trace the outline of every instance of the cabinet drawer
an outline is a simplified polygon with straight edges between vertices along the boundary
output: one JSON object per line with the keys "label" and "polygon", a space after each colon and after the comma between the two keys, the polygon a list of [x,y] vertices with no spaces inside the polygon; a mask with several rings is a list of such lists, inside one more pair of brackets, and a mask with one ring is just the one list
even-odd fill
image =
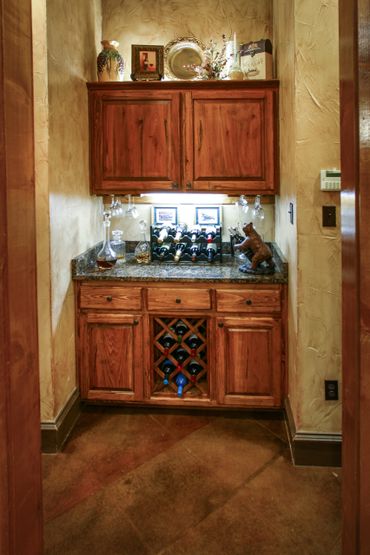
{"label": "cabinet drawer", "polygon": [[174,309],[178,310],[199,309],[211,309],[210,292],[211,291],[203,289],[188,289],[180,288],[176,289],[154,288],[148,288],[148,309],[153,310]]}
{"label": "cabinet drawer", "polygon": [[80,308],[102,308],[109,309],[140,310],[142,305],[141,298],[141,287],[106,286],[102,285],[100,286],[87,284],[81,286],[80,297]]}
{"label": "cabinet drawer", "polygon": [[217,311],[228,312],[276,312],[280,311],[281,301],[281,294],[280,289],[245,289],[241,290],[216,290],[217,306]]}

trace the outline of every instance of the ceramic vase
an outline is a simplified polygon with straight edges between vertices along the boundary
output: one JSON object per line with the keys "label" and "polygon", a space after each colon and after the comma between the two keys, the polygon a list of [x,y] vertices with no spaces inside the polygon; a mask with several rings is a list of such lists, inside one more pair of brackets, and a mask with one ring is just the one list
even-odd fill
{"label": "ceramic vase", "polygon": [[97,72],[99,81],[123,81],[124,75],[124,61],[117,49],[120,44],[116,41],[103,40],[101,42],[103,49],[97,57]]}

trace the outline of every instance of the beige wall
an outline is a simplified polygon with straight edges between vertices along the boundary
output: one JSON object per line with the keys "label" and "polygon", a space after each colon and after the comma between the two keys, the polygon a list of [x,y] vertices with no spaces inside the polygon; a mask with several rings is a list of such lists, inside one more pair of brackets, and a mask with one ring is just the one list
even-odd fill
{"label": "beige wall", "polygon": [[262,38],[272,38],[272,0],[261,0],[257,2],[252,0],[171,0],[158,0],[152,3],[142,0],[102,0],[103,25],[102,29],[103,39],[114,39],[120,42],[119,50],[125,61],[125,80],[129,80],[131,72],[131,44],[164,45],[175,38],[193,35],[206,44],[211,37],[221,45],[223,33],[228,36],[235,31],[240,42],[245,42]]}
{"label": "beige wall", "polygon": [[34,32],[35,90],[36,156],[38,232],[39,316],[40,333],[42,421],[52,420],[65,404],[76,386],[74,331],[74,306],[70,267],[71,258],[99,240],[102,204],[101,200],[90,196],[88,176],[88,127],[86,82],[95,78],[95,67],[97,51],[100,47],[101,22],[100,1],[80,0],[76,3],[72,0],[33,0]]}
{"label": "beige wall", "polygon": [[[281,120],[280,124],[281,146],[281,192],[276,211],[276,239],[288,259],[290,272],[289,297],[289,397],[298,431],[337,433],[341,428],[341,410],[339,402],[324,401],[324,379],[341,379],[341,268],[339,206],[339,193],[320,192],[319,179],[320,169],[340,166],[339,147],[338,12],[337,0],[308,2],[304,0],[274,0],[274,39],[276,51],[277,75],[281,82]],[[323,228],[321,220],[322,205],[337,205],[337,228]],[[290,201],[294,203],[297,221],[293,227],[289,222],[287,208]]]}

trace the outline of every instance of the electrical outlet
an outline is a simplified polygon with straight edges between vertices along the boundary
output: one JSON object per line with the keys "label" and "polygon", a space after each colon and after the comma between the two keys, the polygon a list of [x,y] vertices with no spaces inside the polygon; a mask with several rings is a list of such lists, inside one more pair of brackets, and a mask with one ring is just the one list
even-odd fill
{"label": "electrical outlet", "polygon": [[325,400],[337,400],[339,399],[338,388],[338,380],[325,380]]}

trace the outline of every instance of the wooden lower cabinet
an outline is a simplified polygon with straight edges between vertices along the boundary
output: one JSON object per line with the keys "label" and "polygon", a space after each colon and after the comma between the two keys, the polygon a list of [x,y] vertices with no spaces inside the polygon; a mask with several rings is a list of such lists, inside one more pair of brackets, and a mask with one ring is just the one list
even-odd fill
{"label": "wooden lower cabinet", "polygon": [[114,313],[103,313],[87,312],[80,315],[80,336],[81,340],[79,356],[80,364],[80,385],[81,395],[83,399],[128,401],[141,400],[143,396],[143,366],[141,354],[143,350],[142,343],[142,315],[137,315]]}
{"label": "wooden lower cabinet", "polygon": [[217,319],[217,342],[218,352],[217,385],[218,399],[221,404],[272,407],[280,406],[281,400],[281,347],[282,337],[280,320],[268,317],[225,317]]}
{"label": "wooden lower cabinet", "polygon": [[[285,328],[284,285],[256,285],[245,287],[227,284],[213,288],[209,284],[170,284],[165,287],[156,283],[122,285],[118,282],[85,282],[76,284],[78,347],[77,359],[82,399],[96,402],[103,401],[170,406],[199,406],[279,408],[284,394]],[[181,371],[186,378],[182,396],[178,396],[177,375]],[[182,336],[178,335],[177,328],[180,323],[185,330]]]}

